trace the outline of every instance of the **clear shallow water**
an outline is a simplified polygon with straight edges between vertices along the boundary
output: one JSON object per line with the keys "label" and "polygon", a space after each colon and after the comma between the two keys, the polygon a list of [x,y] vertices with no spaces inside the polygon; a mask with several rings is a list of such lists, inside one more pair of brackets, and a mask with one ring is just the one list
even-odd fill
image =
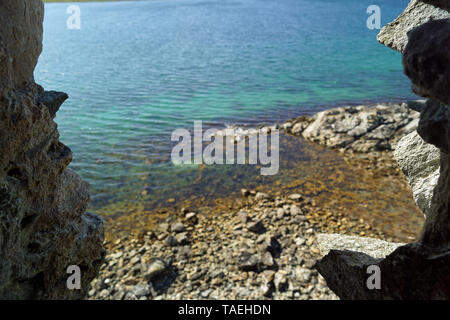
{"label": "clear shallow water", "polygon": [[[414,98],[409,89],[409,81],[402,75],[401,55],[376,43],[377,31],[366,29],[366,9],[374,1],[358,0],[285,0],[275,1],[253,0],[167,0],[153,1],[97,3],[80,3],[82,24],[80,31],[66,29],[67,3],[46,4],[44,28],[44,48],[35,73],[36,81],[49,90],[65,91],[71,96],[58,113],[56,118],[63,142],[70,146],[74,153],[73,168],[91,183],[94,207],[122,198],[140,201],[143,188],[147,197],[170,197],[171,192],[189,189],[197,168],[173,168],[168,161],[171,132],[177,128],[192,129],[193,120],[203,120],[210,125],[221,126],[227,123],[257,123],[283,119],[346,103],[353,104],[376,100],[398,100]],[[381,8],[383,25],[395,18],[406,6],[408,1],[381,0],[376,2]],[[233,179],[227,168],[220,179]],[[213,171],[220,174],[220,167]]]}

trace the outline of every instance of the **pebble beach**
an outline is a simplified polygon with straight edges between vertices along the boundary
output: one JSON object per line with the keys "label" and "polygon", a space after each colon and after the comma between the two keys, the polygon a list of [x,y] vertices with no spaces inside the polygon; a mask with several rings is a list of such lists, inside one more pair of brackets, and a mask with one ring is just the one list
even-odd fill
{"label": "pebble beach", "polygon": [[[238,196],[221,206],[197,206],[168,209],[168,213],[149,228],[132,234],[109,238],[106,243],[107,251],[106,261],[101,269],[99,277],[92,282],[88,295],[89,299],[135,300],[160,299],[277,299],[328,300],[337,298],[314,268],[315,261],[320,258],[317,239],[320,233],[334,233],[375,238],[390,241],[395,240],[412,241],[418,235],[398,237],[381,228],[371,219],[366,219],[342,208],[326,207],[317,204],[314,198],[298,193],[263,191],[241,188]],[[384,106],[373,107],[343,108],[327,111],[312,118],[299,118],[277,127],[288,128],[289,134],[298,135],[319,120],[322,131],[317,133],[313,140],[323,140],[325,145],[330,141],[341,147],[340,156],[361,166],[374,176],[380,175],[389,177],[405,188],[406,184],[392,157],[391,146],[406,130],[413,130],[417,116],[411,111],[400,119],[391,119],[393,112]],[[342,123],[359,130],[359,136],[348,137]],[[406,108],[406,105],[397,105],[392,108]],[[292,133],[292,127],[303,129]],[[366,151],[354,150],[353,145]],[[339,133],[332,132],[339,127]],[[386,138],[385,132],[391,133]]]}

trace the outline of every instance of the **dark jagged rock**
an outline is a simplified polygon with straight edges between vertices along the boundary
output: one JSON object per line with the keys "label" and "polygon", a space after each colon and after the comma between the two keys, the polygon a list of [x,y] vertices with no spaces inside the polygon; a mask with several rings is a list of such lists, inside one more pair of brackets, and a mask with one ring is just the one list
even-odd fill
{"label": "dark jagged rock", "polygon": [[[441,151],[440,171],[440,175],[437,186],[434,190],[430,212],[426,219],[421,240],[425,244],[435,248],[439,248],[444,252],[449,251],[450,247],[450,156],[448,153]],[[447,271],[450,275],[450,265],[447,265]],[[450,281],[446,283],[450,288]]]}
{"label": "dark jagged rock", "polygon": [[434,6],[437,7],[444,9],[448,11],[450,11],[450,0],[422,0],[420,1]]}
{"label": "dark jagged rock", "polygon": [[[47,92],[33,81],[33,72],[42,48],[43,3],[39,0],[0,0],[0,188],[0,299],[81,299],[86,295],[89,284],[97,274],[104,258],[104,221],[95,215],[85,212],[89,197],[89,185],[67,167],[73,158],[69,148],[60,142],[56,123],[52,119],[59,107],[67,97],[65,93]],[[81,271],[81,289],[68,289],[67,282],[69,277],[68,266],[77,265]]]}
{"label": "dark jagged rock", "polygon": [[425,141],[434,145],[440,149],[440,173],[438,183],[434,190],[431,206],[424,227],[422,238],[423,243],[433,247],[437,247],[446,250],[450,249],[450,107],[430,101],[428,101],[425,109],[421,114],[418,130],[418,132]]}
{"label": "dark jagged rock", "polygon": [[436,146],[440,149],[450,155],[450,108],[442,104],[429,100],[426,105],[426,108],[422,111],[417,131],[425,141]]}
{"label": "dark jagged rock", "polygon": [[409,108],[415,111],[420,113],[424,108],[424,103],[416,101],[408,101],[406,104],[408,108]]}
{"label": "dark jagged rock", "polygon": [[404,51],[403,62],[405,73],[412,81],[414,91],[418,94],[430,98],[420,116],[418,132],[425,141],[434,145],[440,149],[440,175],[438,183],[434,191],[430,212],[426,220],[421,241],[430,247],[439,248],[444,251],[450,249],[450,106],[450,19],[431,21],[415,29],[408,34],[409,42]]}
{"label": "dark jagged rock", "polygon": [[413,88],[416,93],[421,96],[430,98],[448,105],[450,105],[450,18],[443,20],[439,20],[431,21],[419,27],[408,33],[409,42],[405,49],[403,56],[403,62],[405,73],[411,80],[414,86]]}
{"label": "dark jagged rock", "polygon": [[62,104],[69,98],[67,94],[63,92],[51,91],[44,91],[43,93],[39,95],[37,99],[37,103],[45,105],[48,109],[51,117],[53,118],[56,114]]}
{"label": "dark jagged rock", "polygon": [[[436,252],[429,248],[416,243],[412,243],[398,248],[384,259],[374,258],[364,253],[344,250],[345,251],[331,250],[316,266],[321,275],[325,278],[329,287],[342,299],[356,299],[379,300],[402,299],[413,300],[446,299],[450,298],[450,275],[449,271],[450,257],[450,251],[442,252]],[[367,282],[371,274],[367,269],[374,264],[380,268],[380,289],[369,289]]]}

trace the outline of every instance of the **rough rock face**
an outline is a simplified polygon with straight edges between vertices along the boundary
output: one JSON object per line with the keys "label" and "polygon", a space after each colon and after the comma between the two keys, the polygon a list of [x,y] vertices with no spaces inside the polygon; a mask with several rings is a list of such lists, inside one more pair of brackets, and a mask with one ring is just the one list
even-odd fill
{"label": "rough rock face", "polygon": [[[418,132],[425,141],[438,147],[441,151],[440,160],[440,177],[434,192],[430,213],[425,223],[422,239],[423,243],[429,246],[447,250],[447,254],[450,254],[450,108],[449,104],[450,100],[450,57],[447,51],[450,49],[450,19],[445,20],[431,21],[415,29],[408,34],[409,40],[403,56],[403,63],[405,72],[410,78],[417,91],[435,100],[428,100],[420,117]],[[426,84],[426,80],[431,81]]]}
{"label": "rough rock face", "polygon": [[440,151],[434,146],[425,142],[415,130],[400,140],[394,153],[396,159],[400,168],[406,176],[413,192],[415,202],[426,216],[431,208],[431,202],[433,195],[434,189],[438,182],[440,170]]}
{"label": "rough rock face", "polygon": [[[33,71],[41,51],[43,7],[41,0],[5,0],[0,2],[0,205],[0,299],[75,299],[84,297],[89,283],[96,275],[104,257],[103,241],[104,237],[103,220],[85,211],[89,196],[89,185],[67,167],[73,158],[70,149],[59,141],[59,134],[53,118],[59,107],[67,97],[65,93],[47,92],[33,81]],[[68,290],[66,283],[69,276],[66,269],[71,265],[77,265],[81,270],[81,290]]]}
{"label": "rough rock face", "polygon": [[450,142],[449,144],[450,133],[449,126],[450,122],[449,111],[449,107],[442,104],[437,103],[430,100],[427,103],[426,108],[422,111],[417,131],[425,141],[436,146],[447,153],[450,153]]}
{"label": "rough rock face", "polygon": [[[449,19],[423,23],[422,17],[429,15],[434,9],[413,0],[403,15],[398,18],[396,23],[390,24],[381,34],[382,42],[403,52],[403,63],[406,75],[410,77],[415,92],[429,98],[421,112],[417,132],[425,142],[434,145],[439,151],[440,165],[438,182],[432,191],[431,203],[429,201],[431,190],[427,188],[420,189],[420,178],[432,174],[436,167],[436,151],[432,152],[430,146],[420,142],[412,135],[403,139],[397,152],[400,164],[409,176],[416,191],[416,197],[422,205],[426,214],[426,220],[420,241],[399,247],[383,260],[364,253],[352,251],[331,250],[316,266],[332,290],[340,297],[346,299],[450,299],[450,139],[449,72],[450,68],[449,49]],[[370,265],[377,265],[381,272],[381,288],[370,290],[366,283],[368,277],[367,270]],[[409,30],[406,48],[398,37]],[[426,3],[432,3],[448,9],[448,1],[430,1]],[[410,31],[412,24],[421,25]],[[386,29],[392,29],[396,32],[387,33]]]}
{"label": "rough rock face", "polygon": [[406,46],[403,56],[403,63],[406,75],[411,79],[414,85],[413,89],[416,94],[427,97],[445,104],[450,105],[450,64],[448,63],[450,60],[450,19],[440,20],[431,21],[409,33],[410,44],[420,43],[420,46],[414,45],[410,45]]}
{"label": "rough rock face", "polygon": [[427,245],[440,248],[450,254],[450,107],[436,102],[429,101],[421,114],[418,131],[421,136],[425,141],[434,145],[440,149],[440,175],[437,186],[434,190],[430,212],[426,219],[422,238],[422,242]]}
{"label": "rough rock face", "polygon": [[450,10],[450,0],[421,0],[421,2],[422,2],[433,5],[440,8],[445,9],[448,11]]}
{"label": "rough rock face", "polygon": [[[412,0],[406,9],[398,18],[381,29],[381,30],[377,37],[377,40],[384,45],[402,53],[408,41],[407,33],[414,28],[423,24],[431,20],[444,19],[450,18],[450,13],[444,10],[422,2],[417,0]],[[431,0],[427,2],[436,2]]]}
{"label": "rough rock face", "polygon": [[3,90],[5,85],[16,88],[24,84],[33,80],[33,73],[39,56],[42,50],[42,33],[43,5],[41,1],[24,1],[4,0],[0,2],[0,23],[1,27],[0,42],[0,77]]}

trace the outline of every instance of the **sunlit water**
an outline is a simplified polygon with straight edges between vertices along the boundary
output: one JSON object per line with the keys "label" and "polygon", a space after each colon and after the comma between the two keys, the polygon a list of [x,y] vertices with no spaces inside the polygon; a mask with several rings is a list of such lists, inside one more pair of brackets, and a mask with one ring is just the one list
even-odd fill
{"label": "sunlit water", "polygon": [[[203,120],[206,126],[222,127],[226,124],[237,123],[252,125],[284,120],[297,115],[307,114],[338,105],[415,98],[410,92],[409,82],[402,73],[400,54],[384,47],[376,42],[377,31],[366,28],[367,8],[374,1],[364,0],[284,0],[274,1],[252,0],[167,0],[160,1],[77,3],[81,10],[81,30],[69,30],[66,26],[68,3],[45,4],[44,46],[35,75],[36,81],[47,89],[67,92],[71,96],[56,116],[62,140],[74,151],[74,160],[70,166],[91,183],[92,209],[101,210],[103,206],[122,201],[133,203],[165,201],[170,198],[197,195],[218,196],[234,191],[242,185],[259,184],[259,169],[239,166],[223,166],[209,167],[199,176],[199,167],[175,167],[170,163],[171,132],[178,127],[192,130],[193,120]],[[404,9],[409,0],[395,1],[379,0],[383,25],[392,20]],[[299,155],[303,160],[309,156],[299,147]]]}

